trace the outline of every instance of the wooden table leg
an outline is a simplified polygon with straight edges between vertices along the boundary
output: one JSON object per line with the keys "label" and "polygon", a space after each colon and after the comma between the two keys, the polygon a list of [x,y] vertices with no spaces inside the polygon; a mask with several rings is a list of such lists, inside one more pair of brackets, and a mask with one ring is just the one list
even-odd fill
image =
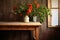
{"label": "wooden table leg", "polygon": [[39,28],[37,26],[34,31],[33,29],[33,37],[35,40],[39,40]]}
{"label": "wooden table leg", "polygon": [[39,27],[36,27],[35,33],[36,39],[37,40],[39,40]]}
{"label": "wooden table leg", "polygon": [[33,33],[33,38],[36,39],[35,30],[34,28]]}

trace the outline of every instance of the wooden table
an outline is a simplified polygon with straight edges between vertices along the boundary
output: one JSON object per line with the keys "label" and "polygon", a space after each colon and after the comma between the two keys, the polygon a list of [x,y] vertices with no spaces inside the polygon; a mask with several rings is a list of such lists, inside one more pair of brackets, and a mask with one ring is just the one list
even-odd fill
{"label": "wooden table", "polygon": [[27,22],[29,23],[21,22],[0,22],[0,30],[32,30],[34,39],[37,40],[39,40],[39,31],[40,33],[39,28],[41,25],[39,22]]}

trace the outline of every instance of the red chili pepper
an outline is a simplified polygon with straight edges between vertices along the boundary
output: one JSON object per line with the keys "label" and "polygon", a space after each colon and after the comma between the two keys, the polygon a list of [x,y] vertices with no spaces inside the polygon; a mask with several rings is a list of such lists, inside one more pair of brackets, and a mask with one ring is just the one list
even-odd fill
{"label": "red chili pepper", "polygon": [[28,15],[31,13],[32,9],[32,4],[28,4],[27,16]]}

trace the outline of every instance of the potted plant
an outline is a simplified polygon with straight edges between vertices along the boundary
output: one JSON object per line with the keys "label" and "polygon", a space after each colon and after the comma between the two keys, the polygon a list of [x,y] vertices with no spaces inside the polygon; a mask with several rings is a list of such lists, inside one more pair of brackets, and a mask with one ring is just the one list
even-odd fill
{"label": "potted plant", "polygon": [[45,6],[40,6],[40,8],[38,10],[38,15],[40,23],[43,23],[48,15],[52,15],[50,13],[50,9]]}
{"label": "potted plant", "polygon": [[24,17],[23,21],[29,22],[29,17],[28,17],[32,10],[32,4],[22,4],[22,6],[19,2],[18,5],[15,7],[13,7],[13,11],[17,14],[19,14],[17,16],[19,15],[19,17],[17,17],[18,19],[21,17],[20,21],[22,19],[21,15],[22,16]]}
{"label": "potted plant", "polygon": [[33,6],[34,9],[33,10],[30,16],[37,16],[39,18],[39,22],[42,23],[44,22],[47,15],[50,15],[50,10],[45,6],[41,5],[41,6],[37,8]]}

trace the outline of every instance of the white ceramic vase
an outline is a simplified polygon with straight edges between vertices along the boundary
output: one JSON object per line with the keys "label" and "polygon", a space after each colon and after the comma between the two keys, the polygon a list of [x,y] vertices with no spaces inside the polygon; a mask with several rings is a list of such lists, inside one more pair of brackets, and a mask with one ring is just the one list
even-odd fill
{"label": "white ceramic vase", "polygon": [[33,22],[37,22],[37,16],[33,16]]}
{"label": "white ceramic vase", "polygon": [[29,22],[29,16],[26,15],[24,18],[24,22]]}

